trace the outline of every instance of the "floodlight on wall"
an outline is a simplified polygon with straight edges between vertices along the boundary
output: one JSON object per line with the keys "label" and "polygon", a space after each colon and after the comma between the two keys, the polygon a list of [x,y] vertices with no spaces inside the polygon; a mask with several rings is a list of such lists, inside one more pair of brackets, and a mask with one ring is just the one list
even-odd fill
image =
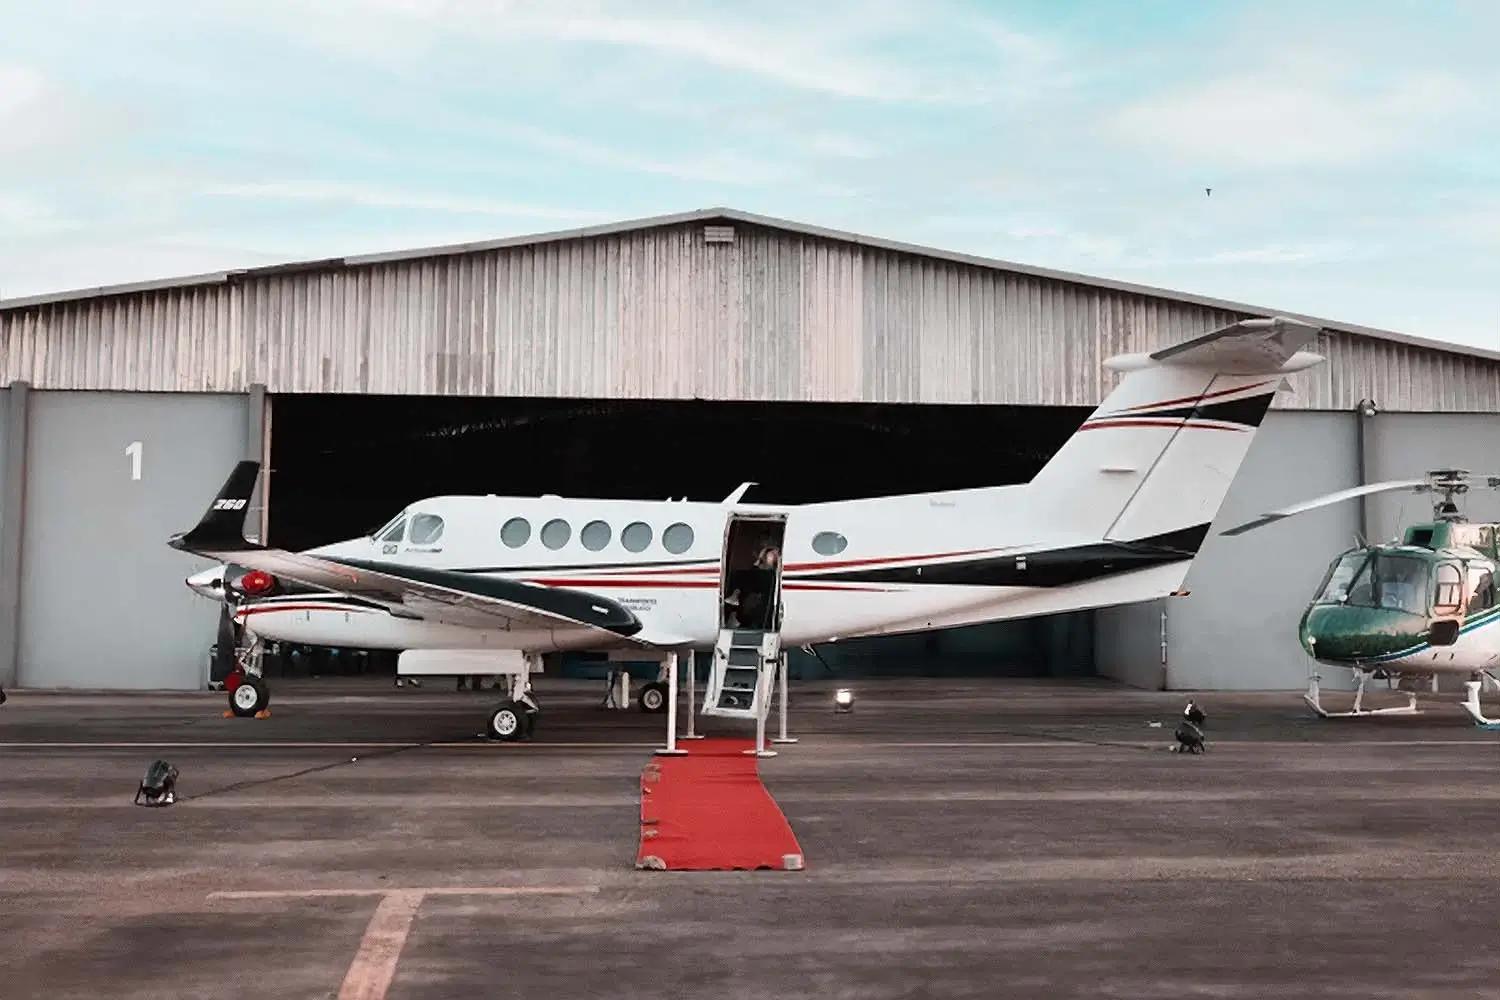
{"label": "floodlight on wall", "polygon": [[1379,412],[1376,403],[1370,399],[1361,399],[1357,406],[1357,410],[1363,417],[1370,418],[1374,417]]}
{"label": "floodlight on wall", "polygon": [[838,688],[834,697],[834,711],[837,713],[843,713],[852,712],[854,704],[854,695],[851,689],[845,688]]}

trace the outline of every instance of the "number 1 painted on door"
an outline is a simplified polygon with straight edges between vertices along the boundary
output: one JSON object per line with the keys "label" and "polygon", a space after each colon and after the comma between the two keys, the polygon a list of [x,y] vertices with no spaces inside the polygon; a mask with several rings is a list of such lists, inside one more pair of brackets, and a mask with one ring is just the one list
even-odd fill
{"label": "number 1 painted on door", "polygon": [[131,479],[138,482],[142,476],[142,463],[143,443],[136,440],[126,447],[125,453],[131,460]]}

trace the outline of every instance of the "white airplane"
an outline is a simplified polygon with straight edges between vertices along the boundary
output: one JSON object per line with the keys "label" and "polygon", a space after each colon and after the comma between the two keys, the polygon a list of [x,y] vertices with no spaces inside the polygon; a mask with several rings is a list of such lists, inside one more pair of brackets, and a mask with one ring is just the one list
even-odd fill
{"label": "white airplane", "polygon": [[[1434,521],[1408,526],[1400,540],[1382,545],[1360,545],[1336,556],[1298,624],[1299,639],[1305,651],[1318,663],[1351,669],[1358,684],[1351,711],[1328,711],[1321,703],[1318,672],[1311,671],[1305,701],[1322,718],[1418,713],[1414,682],[1428,681],[1436,692],[1439,676],[1463,677],[1466,693],[1462,706],[1479,728],[1500,729],[1500,721],[1485,717],[1479,699],[1484,686],[1500,687],[1494,672],[1500,667],[1500,617],[1494,576],[1500,563],[1500,523],[1467,523],[1454,499],[1473,490],[1500,490],[1500,475],[1476,475],[1463,470],[1437,470],[1423,478],[1369,484],[1329,494],[1274,511],[1223,533],[1238,535],[1308,511],[1378,493],[1409,492],[1433,496]],[[1370,679],[1386,679],[1393,688],[1407,683],[1408,703],[1404,706],[1364,709],[1364,690]]]}
{"label": "white airplane", "polygon": [[[710,647],[716,651],[703,713],[764,719],[765,664],[777,661],[781,648],[981,623],[1147,600],[1177,592],[1284,376],[1323,361],[1302,349],[1319,330],[1286,318],[1245,320],[1158,352],[1114,357],[1105,364],[1122,375],[1117,387],[1036,476],[1027,484],[788,506],[742,504],[745,486],[720,503],[481,496],[440,496],[414,502],[376,533],[298,553],[247,542],[242,525],[259,466],[241,462],[195,528],[170,540],[172,547],[226,563],[187,580],[198,592],[232,602],[232,615],[255,639],[399,651],[398,674],[506,674],[511,694],[490,712],[487,729],[495,739],[526,738],[536,711],[527,683],[546,651],[603,650],[625,659],[661,658],[664,682],[641,691],[643,707],[666,709],[674,733],[677,654]],[[246,716],[264,709],[269,693],[252,657],[242,660],[246,678],[229,693],[233,711]],[[985,462],[984,441],[954,441],[954,461]]]}

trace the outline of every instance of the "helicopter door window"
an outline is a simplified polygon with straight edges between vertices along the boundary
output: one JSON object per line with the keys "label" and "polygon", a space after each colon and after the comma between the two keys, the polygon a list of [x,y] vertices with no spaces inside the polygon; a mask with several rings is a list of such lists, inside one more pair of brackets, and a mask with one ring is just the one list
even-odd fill
{"label": "helicopter door window", "polygon": [[1450,563],[1440,564],[1437,570],[1434,598],[1434,612],[1439,615],[1458,614],[1463,604],[1463,577],[1458,567]]}
{"label": "helicopter door window", "polygon": [[1489,609],[1495,605],[1495,593],[1493,575],[1489,569],[1470,569],[1471,596],[1466,609],[1468,614],[1472,614]]}
{"label": "helicopter door window", "polygon": [[1427,564],[1421,559],[1377,553],[1374,563],[1375,591],[1372,606],[1415,614],[1426,614]]}

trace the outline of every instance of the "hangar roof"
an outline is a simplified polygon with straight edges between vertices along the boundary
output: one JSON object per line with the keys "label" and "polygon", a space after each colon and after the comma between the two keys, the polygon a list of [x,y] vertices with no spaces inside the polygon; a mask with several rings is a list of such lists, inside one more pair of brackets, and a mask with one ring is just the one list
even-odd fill
{"label": "hangar roof", "polygon": [[735,222],[934,259],[1239,313],[1289,316],[1332,330],[1422,348],[1500,362],[1500,351],[1462,345],[1304,314],[1134,283],[951,251],[812,225],[723,207],[714,207],[680,213],[661,215],[592,226],[472,242],[314,260],[64,291],[0,300],[0,313],[38,306],[143,292],[227,283],[246,278],[316,271],[326,271],[583,239],[691,223]]}

